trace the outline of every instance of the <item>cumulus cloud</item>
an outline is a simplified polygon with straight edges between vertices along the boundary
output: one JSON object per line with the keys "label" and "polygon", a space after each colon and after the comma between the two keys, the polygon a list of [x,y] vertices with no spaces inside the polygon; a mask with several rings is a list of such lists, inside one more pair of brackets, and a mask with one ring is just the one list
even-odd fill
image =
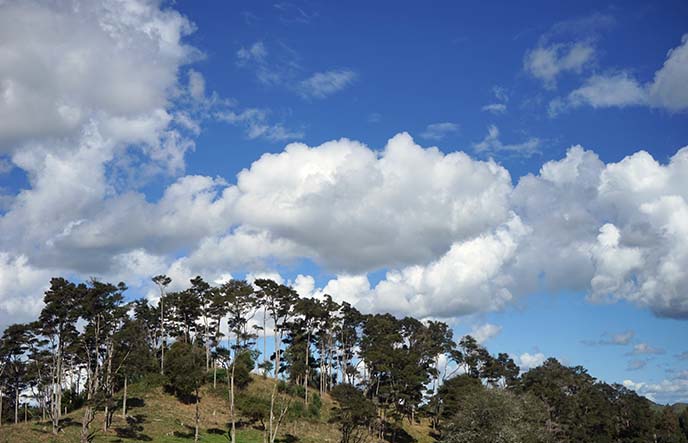
{"label": "cumulus cloud", "polygon": [[241,222],[252,227],[269,230],[276,236],[291,240],[311,250],[318,262],[335,271],[346,271],[351,274],[387,266],[427,263],[447,252],[455,241],[468,240],[509,220],[508,197],[511,187],[510,176],[506,170],[492,161],[478,161],[461,152],[445,154],[435,148],[419,147],[408,134],[400,134],[390,139],[382,152],[377,152],[360,143],[344,139],[328,142],[315,148],[297,143],[289,144],[282,153],[266,154],[238,175],[236,211]]}
{"label": "cumulus cloud", "polygon": [[317,72],[305,79],[299,82],[297,86],[297,90],[302,97],[308,99],[322,99],[334,94],[344,89],[350,85],[356,80],[357,76],[356,72],[350,69],[335,69],[322,72]]}
{"label": "cumulus cloud", "polygon": [[[201,73],[184,68],[198,53],[182,41],[194,27],[182,16],[155,3],[112,3],[113,11],[93,2],[77,10],[46,4],[5,2],[0,21],[21,34],[12,20],[42,24],[55,31],[55,37],[15,35],[0,40],[2,58],[29,51],[18,63],[0,62],[3,98],[0,113],[36,123],[9,127],[0,118],[0,139],[14,166],[27,174],[28,186],[3,199],[0,219],[1,315],[8,317],[33,304],[53,274],[84,278],[94,275],[145,287],[151,274],[166,272],[181,286],[198,273],[215,282],[241,272],[258,273],[306,258],[336,276],[322,286],[306,275],[291,282],[316,297],[327,293],[367,310],[443,318],[500,309],[521,296],[536,291],[585,291],[592,302],[631,301],[665,317],[687,318],[688,302],[682,290],[688,286],[688,148],[681,149],[663,165],[642,150],[616,163],[605,164],[593,152],[573,146],[562,159],[545,163],[539,173],[519,178],[515,186],[508,171],[493,160],[480,161],[463,152],[448,153],[418,145],[407,133],[396,134],[379,150],[348,139],[333,140],[316,147],[293,142],[277,153],[266,153],[232,179],[183,174],[185,155],[193,146],[176,125],[187,115],[186,130],[195,133],[194,112],[209,112],[205,106],[212,99]],[[155,199],[127,184],[126,171],[147,171],[164,166],[174,176]],[[260,112],[228,106],[227,121],[245,125],[250,134],[280,140],[284,133],[260,127],[267,124]],[[501,143],[496,126],[477,149],[483,152],[519,152],[535,148],[532,141],[514,145]],[[370,281],[372,271],[384,271],[383,278]],[[101,72],[102,65],[117,73],[116,78]],[[44,67],[64,69],[64,78]],[[34,97],[35,84],[44,95]],[[18,74],[34,71],[36,78]]]}
{"label": "cumulus cloud", "polygon": [[[196,274],[218,277],[241,269],[260,270],[306,257],[338,275],[319,289],[304,275],[299,284],[315,297],[327,293],[370,311],[384,311],[428,317],[448,317],[500,309],[520,296],[537,291],[585,291],[593,303],[628,300],[664,316],[685,317],[688,311],[681,289],[686,283],[688,233],[685,229],[688,149],[679,150],[664,166],[642,151],[615,163],[605,164],[592,152],[573,146],[562,160],[545,162],[538,175],[523,176],[514,188],[507,170],[492,161],[478,161],[461,152],[445,154],[435,148],[421,148],[406,133],[394,136],[380,152],[344,138],[313,147],[294,142],[279,153],[264,155],[237,176],[236,184],[201,176],[182,177],[170,186],[158,202],[148,202],[142,194],[130,193],[101,199],[110,192],[101,172],[87,168],[75,171],[80,181],[58,173],[36,173],[37,179],[1,220],[4,248],[31,255],[31,262],[41,267],[61,266],[80,272],[114,273],[117,268],[146,272],[162,268],[184,283]],[[66,164],[94,164],[83,160],[102,151],[82,148],[73,159],[55,160],[48,156],[43,165],[51,171],[69,170]],[[71,192],[70,211],[58,211],[54,205],[66,204],[49,193],[86,183],[90,193]],[[633,333],[626,332],[604,338],[605,342],[621,344],[630,342]],[[366,274],[377,269],[388,269],[382,280],[372,283]],[[40,165],[28,151],[17,158],[22,165]],[[170,258],[183,248],[188,251],[182,257]]]}
{"label": "cumulus cloud", "polygon": [[450,122],[442,122],[440,123],[433,123],[428,125],[424,131],[420,134],[422,138],[433,140],[441,140],[450,134],[458,132],[460,128],[458,124]]}
{"label": "cumulus cloud", "polygon": [[30,265],[27,256],[21,255],[12,257],[9,253],[0,252],[0,329],[4,329],[10,322],[32,321],[42,306],[42,292],[47,289],[51,275],[51,270],[36,268]]}
{"label": "cumulus cloud", "polygon": [[111,3],[89,2],[72,9],[61,3],[8,2],[1,4],[0,25],[0,98],[0,150],[15,150],[26,138],[78,136],[84,124],[95,118],[105,123],[117,118],[128,120],[155,119],[168,105],[169,91],[177,84],[177,69],[197,53],[193,48],[182,43],[181,38],[193,30],[193,25],[176,11],[158,8],[155,3]]}
{"label": "cumulus cloud", "polygon": [[587,79],[581,87],[571,92],[564,100],[556,99],[550,103],[549,111],[551,115],[555,115],[564,110],[587,105],[596,108],[622,107],[633,106],[645,106],[664,109],[670,112],[679,112],[688,109],[688,93],[684,86],[688,80],[688,33],[682,37],[680,46],[670,50],[663,65],[654,75],[654,80],[643,83],[627,72],[594,75]]}
{"label": "cumulus cloud", "polygon": [[520,367],[522,371],[527,371],[543,364],[546,358],[543,353],[537,353],[531,354],[526,352],[518,356],[517,360]]}
{"label": "cumulus cloud", "polygon": [[503,327],[489,323],[484,324],[473,328],[469,334],[474,338],[475,338],[478,343],[482,344],[500,334]]}
{"label": "cumulus cloud", "polygon": [[684,401],[688,396],[688,378],[676,377],[669,379],[665,379],[657,383],[647,382],[635,382],[629,379],[623,381],[624,386],[637,392],[653,401],[663,404],[672,404],[680,401]]}

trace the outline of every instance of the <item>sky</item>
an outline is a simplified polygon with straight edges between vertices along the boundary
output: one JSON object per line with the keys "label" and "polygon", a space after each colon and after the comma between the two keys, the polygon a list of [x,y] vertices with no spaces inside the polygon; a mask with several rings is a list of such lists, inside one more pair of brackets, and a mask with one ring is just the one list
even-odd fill
{"label": "sky", "polygon": [[165,273],[173,279],[172,289],[183,289],[196,274],[211,282],[267,276],[294,287],[304,296],[330,295],[366,311],[450,322],[457,336],[471,333],[493,352],[509,352],[525,371],[552,355],[568,365],[584,365],[593,376],[610,383],[621,383],[660,403],[688,401],[688,6],[686,2],[532,2],[528,5],[500,2],[334,2],[97,0],[0,1],[0,327],[35,318],[51,276],[127,282],[129,298],[156,297],[150,276]]}

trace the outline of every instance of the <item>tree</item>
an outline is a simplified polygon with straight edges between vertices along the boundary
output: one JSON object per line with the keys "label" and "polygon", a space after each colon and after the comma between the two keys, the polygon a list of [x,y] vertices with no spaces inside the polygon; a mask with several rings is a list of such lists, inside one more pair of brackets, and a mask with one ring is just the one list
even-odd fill
{"label": "tree", "polygon": [[298,294],[291,288],[277,283],[269,279],[258,279],[253,283],[261,288],[256,294],[258,300],[272,319],[274,331],[274,350],[275,354],[274,377],[276,380],[281,369],[281,346],[284,335],[284,329],[293,314],[292,307],[298,298]]}
{"label": "tree", "polygon": [[22,324],[13,324],[6,329],[0,339],[0,358],[3,362],[3,380],[9,387],[12,394],[14,405],[14,424],[18,423],[19,419],[19,414],[20,394],[27,385],[26,380],[27,366],[25,355],[29,348],[29,341],[30,337],[28,325]]}
{"label": "tree", "polygon": [[199,391],[205,376],[205,354],[204,350],[193,343],[176,341],[170,348],[166,356],[165,368],[169,386],[182,401],[187,402],[195,401],[195,415],[194,420],[195,426],[194,441],[198,441],[199,437],[199,431],[200,415],[199,404],[200,400]]}
{"label": "tree", "polygon": [[679,419],[671,407],[665,407],[657,413],[656,426],[655,425],[656,433],[656,437],[655,439],[657,443],[685,443],[688,441],[681,429]]}
{"label": "tree", "polygon": [[218,301],[225,306],[221,309],[228,314],[228,331],[229,335],[233,335],[235,339],[232,349],[234,354],[231,360],[231,371],[229,388],[231,423],[231,441],[236,443],[236,424],[235,401],[235,391],[234,391],[237,363],[239,355],[248,354],[248,349],[251,343],[250,340],[255,336],[248,332],[248,323],[255,313],[256,309],[254,290],[246,281],[230,280],[219,288],[219,294]]}
{"label": "tree", "polygon": [[155,356],[147,342],[140,339],[146,334],[146,327],[144,321],[138,318],[133,319],[127,319],[121,329],[117,331],[114,337],[114,361],[117,362],[117,367],[114,372],[116,377],[117,384],[122,387],[122,418],[126,420],[127,408],[127,395],[128,385],[130,381],[136,381],[146,374],[151,373],[156,369],[157,364]]}
{"label": "tree", "polygon": [[79,344],[84,353],[87,377],[86,384],[86,399],[82,423],[81,442],[86,443],[92,441],[93,435],[90,430],[90,424],[95,418],[95,411],[101,404],[105,408],[103,431],[107,431],[112,416],[113,374],[114,335],[121,326],[127,312],[126,307],[123,303],[123,292],[127,289],[123,282],[115,286],[109,283],[103,283],[93,279],[88,286],[80,285],[81,289],[78,299],[78,304],[80,316],[85,322],[84,331],[79,337]]}
{"label": "tree", "polygon": [[527,397],[519,397],[512,393],[501,389],[488,388],[481,386],[465,395],[459,405],[459,410],[449,421],[444,428],[442,442],[447,443],[522,443],[553,442],[546,433],[541,432],[546,416],[544,406],[535,399]]}
{"label": "tree", "polygon": [[48,338],[52,360],[50,366],[50,376],[52,384],[49,414],[52,425],[52,433],[56,435],[59,430],[59,425],[62,409],[62,392],[64,371],[65,353],[69,346],[77,338],[76,322],[79,316],[79,311],[76,306],[81,292],[85,289],[85,285],[77,285],[62,278],[52,278],[49,290],[45,292],[44,301],[44,306],[39,316],[39,322],[41,326],[40,334]]}
{"label": "tree", "polygon": [[151,279],[158,286],[160,293],[159,307],[160,321],[160,327],[159,331],[160,337],[160,374],[164,374],[164,354],[166,346],[165,317],[164,303],[166,296],[166,288],[172,282],[171,278],[165,275],[157,275]]}
{"label": "tree", "polygon": [[376,417],[376,412],[374,404],[364,396],[362,392],[353,386],[348,384],[339,384],[334,387],[330,393],[333,399],[338,402],[338,407],[332,411],[330,422],[338,424],[341,434],[340,443],[361,443],[365,441],[368,435],[368,428]]}

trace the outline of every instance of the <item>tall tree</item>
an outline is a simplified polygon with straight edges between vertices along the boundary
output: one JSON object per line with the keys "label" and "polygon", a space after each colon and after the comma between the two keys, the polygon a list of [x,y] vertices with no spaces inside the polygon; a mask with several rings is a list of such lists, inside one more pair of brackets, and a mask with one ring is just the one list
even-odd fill
{"label": "tall tree", "polygon": [[49,414],[51,421],[53,434],[58,434],[62,408],[62,399],[65,353],[71,343],[75,341],[77,336],[76,323],[80,313],[77,307],[81,294],[85,289],[85,285],[77,285],[62,278],[52,278],[49,290],[45,292],[44,305],[39,317],[39,322],[41,326],[41,334],[48,338],[51,356],[53,356],[50,367],[52,385]]}
{"label": "tall tree", "polygon": [[274,378],[277,379],[281,368],[281,363],[282,341],[284,337],[285,327],[293,314],[293,306],[299,295],[291,288],[277,283],[269,279],[258,279],[253,283],[261,288],[256,295],[261,303],[265,308],[273,323],[275,365],[274,366]]}
{"label": "tall tree", "polygon": [[165,320],[165,311],[164,307],[166,295],[166,288],[172,282],[171,278],[165,275],[157,275],[152,278],[152,280],[158,287],[160,292],[159,307],[158,306],[160,317],[160,327],[159,331],[160,335],[160,373],[164,375],[164,353],[167,345],[166,341]]}
{"label": "tall tree", "polygon": [[225,301],[225,309],[228,319],[228,336],[234,336],[234,343],[232,347],[233,357],[231,360],[231,371],[229,388],[231,423],[231,441],[236,443],[236,422],[235,399],[235,376],[238,358],[241,354],[249,351],[254,335],[249,332],[248,327],[248,322],[252,319],[255,314],[257,307],[255,300],[255,293],[251,285],[244,281],[230,280],[219,288],[220,299]]}
{"label": "tall tree", "polygon": [[171,347],[166,357],[166,371],[170,386],[175,392],[179,398],[186,402],[195,401],[195,413],[194,420],[195,426],[194,441],[198,441],[199,437],[200,409],[199,410],[200,396],[199,391],[205,376],[205,370],[204,366],[205,356],[204,350],[194,343],[177,341]]}

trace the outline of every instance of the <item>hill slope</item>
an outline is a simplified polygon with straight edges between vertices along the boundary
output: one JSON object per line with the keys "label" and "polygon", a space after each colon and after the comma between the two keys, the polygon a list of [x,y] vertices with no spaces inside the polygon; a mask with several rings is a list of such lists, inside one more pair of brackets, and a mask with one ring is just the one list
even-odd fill
{"label": "hill slope", "polygon": [[[195,404],[183,404],[161,386],[152,386],[141,383],[130,386],[126,421],[121,415],[121,411],[117,411],[113,419],[112,427],[105,434],[102,430],[102,412],[98,413],[91,426],[92,430],[98,429],[94,442],[119,442],[123,443],[143,441],[153,442],[178,443],[193,441]],[[311,443],[339,442],[339,430],[327,422],[334,404],[329,395],[322,397],[319,417],[302,418],[296,416],[301,407],[300,399],[292,398],[291,414],[281,428],[279,441]],[[66,414],[64,429],[58,436],[52,436],[49,423],[30,422],[3,426],[0,431],[0,443],[69,442],[78,442],[83,411],[79,409]],[[202,388],[200,405],[201,417],[201,443],[227,443],[230,418],[226,387],[218,385],[216,390],[210,384]],[[263,443],[261,425],[257,422],[251,423],[243,416],[237,432],[238,443]],[[273,385],[271,380],[254,375],[252,381],[241,394],[245,401],[261,397],[269,397]],[[429,429],[424,425],[409,426],[406,422],[405,431],[419,443],[429,443],[434,441],[429,435]]]}

